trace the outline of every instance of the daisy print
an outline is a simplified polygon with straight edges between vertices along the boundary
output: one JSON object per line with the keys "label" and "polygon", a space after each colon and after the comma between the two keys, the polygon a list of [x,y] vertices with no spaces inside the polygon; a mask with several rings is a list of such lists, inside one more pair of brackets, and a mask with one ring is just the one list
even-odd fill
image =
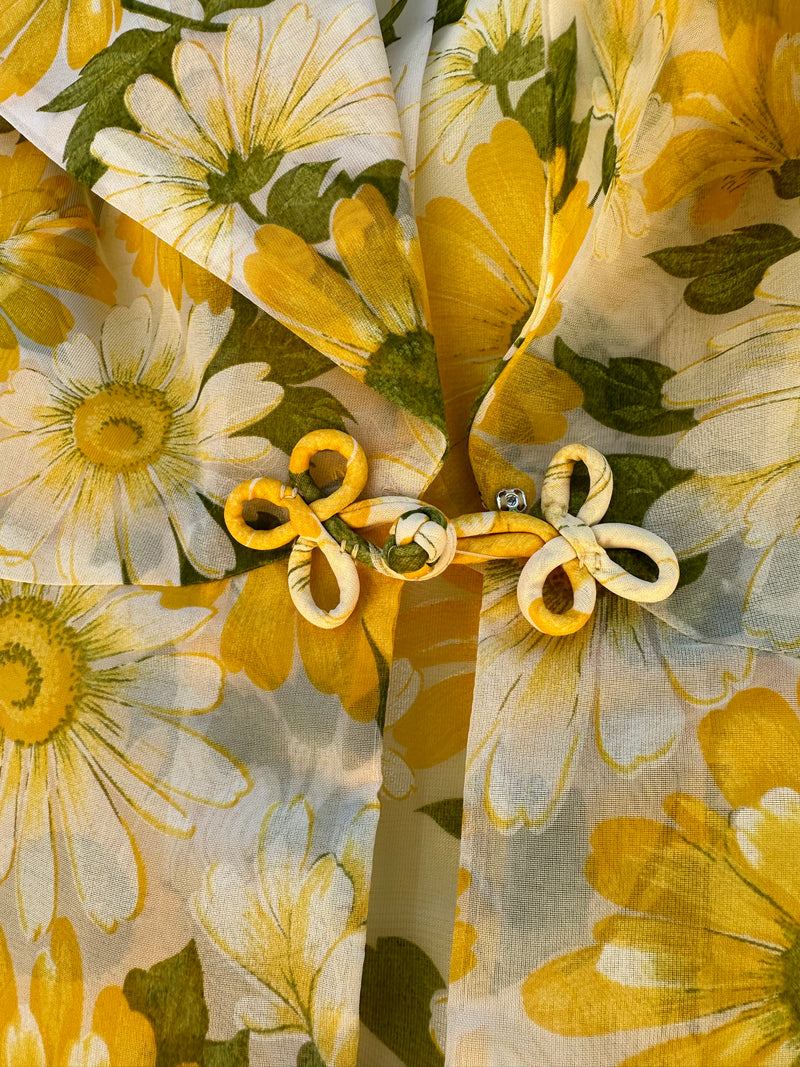
{"label": "daisy print", "polygon": [[138,133],[117,127],[101,130],[94,139],[91,152],[109,168],[93,190],[182,252],[227,281],[231,278],[237,243],[247,247],[257,224],[267,220],[252,199],[267,185],[285,156],[297,156],[298,163],[317,145],[363,134],[390,136],[400,145],[399,127],[377,19],[358,3],[344,8],[330,21],[318,18],[302,3],[289,7],[276,2],[261,16],[237,16],[221,39],[182,40],[173,52],[172,71],[177,92],[152,74],[141,75],[126,93],[126,108],[139,127]]}
{"label": "daisy print", "polygon": [[235,485],[253,475],[253,461],[262,461],[272,446],[263,438],[236,434],[271,411],[283,394],[280,386],[263,380],[270,367],[262,362],[225,368],[202,382],[208,366],[225,337],[233,317],[231,309],[214,316],[206,303],[192,309],[185,330],[171,300],[165,300],[157,322],[148,298],[141,297],[129,307],[117,306],[104,321],[99,347],[87,335],[73,335],[58,348],[47,370],[24,368],[14,374],[10,390],[0,396],[0,423],[9,433],[2,442],[4,461],[0,475],[0,547],[14,561],[35,556],[36,579],[52,584],[181,584],[181,554],[203,577],[220,578],[236,564],[231,540],[210,514],[204,500],[221,506]]}
{"label": "daisy print", "polygon": [[222,701],[223,672],[216,658],[203,653],[176,651],[175,646],[202,627],[213,613],[204,608],[163,609],[157,592],[46,587],[0,582],[0,879],[14,874],[19,919],[25,935],[34,940],[51,925],[56,909],[56,836],[60,826],[79,900],[90,919],[110,933],[141,910],[145,893],[145,869],[134,831],[134,814],[164,833],[187,838],[195,830],[188,802],[223,808],[233,805],[251,787],[246,772],[227,753],[181,721],[210,711]]}

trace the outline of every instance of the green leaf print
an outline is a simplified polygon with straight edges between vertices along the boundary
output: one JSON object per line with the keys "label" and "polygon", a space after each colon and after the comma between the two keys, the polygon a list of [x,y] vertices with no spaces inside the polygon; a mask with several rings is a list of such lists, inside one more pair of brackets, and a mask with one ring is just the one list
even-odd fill
{"label": "green leaf print", "polygon": [[178,954],[156,964],[148,970],[132,969],[123,982],[123,993],[132,1009],[142,1013],[152,1026],[156,1042],[156,1067],[178,1067],[195,1063],[200,1067],[249,1067],[249,1031],[242,1030],[226,1041],[206,1041],[209,1024],[209,1015],[205,1000],[202,969],[195,942],[191,940]]}
{"label": "green leaf print", "polygon": [[763,223],[736,229],[733,233],[714,237],[699,245],[673,246],[650,253],[649,257],[673,277],[693,279],[684,291],[684,302],[694,310],[707,314],[723,314],[743,307],[754,299],[756,289],[768,268],[782,259],[800,250],[800,240],[785,227],[772,223]]}
{"label": "green leaf print", "polygon": [[370,358],[365,377],[365,383],[391,401],[432,424],[445,433],[444,410],[433,339],[426,329],[421,329],[414,333],[401,334],[389,334],[383,344]]}
{"label": "green leaf print", "polygon": [[362,618],[361,624],[375,662],[378,680],[377,707],[374,720],[381,734],[384,734],[390,675],[390,666]]}
{"label": "green leaf print", "polygon": [[697,424],[693,412],[687,409],[672,411],[665,409],[662,402],[662,387],[676,372],[658,362],[635,357],[610,358],[607,364],[580,356],[567,346],[560,338],[556,338],[554,348],[554,365],[571,376],[582,388],[584,395],[583,408],[590,416],[603,425],[623,432],[641,436],[658,436],[687,430]]}
{"label": "green leaf print", "polygon": [[406,6],[408,0],[395,0],[388,12],[383,17],[380,21],[380,25],[383,42],[386,47],[400,40],[400,36],[396,33],[395,26],[395,22],[402,13]]}
{"label": "green leaf print", "polygon": [[436,14],[434,18],[433,31],[434,32],[446,25],[454,23],[458,21],[463,17],[466,6],[466,0],[438,0]]}
{"label": "green leaf print", "polygon": [[205,20],[207,21],[222,13],[238,9],[250,9],[261,8],[274,1],[272,0],[200,0],[202,6],[205,14]]}
{"label": "green leaf print", "polygon": [[335,366],[331,360],[317,351],[280,322],[259,309],[243,295],[236,291],[232,292],[233,322],[223,342],[205,372],[203,383],[216,373],[229,367],[248,362],[266,362],[270,365],[269,379],[283,386],[300,384],[318,377]]}
{"label": "green leaf print", "polygon": [[239,1031],[227,1041],[206,1041],[204,1047],[202,1067],[249,1067],[249,1031],[244,1029]]}
{"label": "green leaf print", "polygon": [[602,189],[605,194],[610,187],[615,174],[617,152],[615,140],[615,128],[613,120],[606,133],[603,150],[602,161]]}
{"label": "green leaf print", "polygon": [[90,154],[91,145],[96,134],[105,127],[118,127],[137,131],[138,125],[128,111],[125,102],[125,92],[140,74],[148,73],[158,77],[174,88],[171,66],[172,52],[180,39],[181,23],[177,22],[165,30],[133,29],[122,34],[83,67],[78,78],[40,110],[50,112],[61,112],[83,107],[66,140],[64,159],[67,171],[91,188],[106,171],[105,165]]}
{"label": "green leaf print", "polygon": [[334,204],[340,199],[353,196],[362,185],[370,184],[381,192],[391,213],[396,213],[399,199],[399,192],[404,166],[401,160],[385,160],[370,166],[352,178],[344,171],[338,173],[324,191],[320,192],[323,183],[336,160],[299,164],[277,179],[271,188],[267,203],[266,219],[270,223],[286,227],[312,245],[325,241],[330,238],[330,217]]}
{"label": "green leaf print", "polygon": [[531,136],[540,159],[547,161],[552,158],[554,147],[553,129],[551,119],[552,85],[545,76],[532,82],[523,93],[512,116],[523,125]]}
{"label": "green leaf print", "polygon": [[504,109],[504,113],[520,122],[529,131],[541,160],[548,162],[552,160],[558,147],[565,152],[565,165],[563,181],[554,199],[554,211],[558,212],[563,206],[576,183],[578,173],[586,148],[591,120],[591,107],[579,123],[573,120],[577,89],[576,83],[577,61],[577,37],[576,24],[574,20],[567,29],[551,43],[547,56],[547,69],[544,75],[527,87],[514,109]]}
{"label": "green leaf print", "polygon": [[453,797],[434,802],[420,807],[416,810],[429,816],[444,830],[453,837],[460,839],[461,835],[463,810],[463,801],[461,797]]}
{"label": "green leaf print", "polygon": [[366,945],[362,984],[360,1012],[362,1023],[408,1067],[443,1067],[444,1058],[430,1036],[430,1003],[433,993],[447,986],[445,980],[425,952],[409,940],[399,937],[378,938],[376,948]]}
{"label": "green leaf print", "polygon": [[246,427],[241,431],[240,436],[260,435],[266,437],[276,447],[289,454],[301,437],[315,429],[333,428],[346,431],[344,420],[354,418],[339,400],[325,390],[316,386],[287,386],[279,404],[262,419]]}
{"label": "green leaf print", "polygon": [[204,1043],[209,1024],[209,1014],[204,998],[202,969],[195,942],[191,940],[184,949],[176,955],[156,964],[148,970],[135,969],[128,972],[123,985],[123,993],[132,1009],[141,1012],[151,1023],[156,1039],[156,1067],[177,1067],[181,1064],[202,1063]]}
{"label": "green leaf print", "polygon": [[298,1051],[296,1063],[296,1067],[326,1067],[325,1063],[313,1041],[308,1041],[302,1045]]}

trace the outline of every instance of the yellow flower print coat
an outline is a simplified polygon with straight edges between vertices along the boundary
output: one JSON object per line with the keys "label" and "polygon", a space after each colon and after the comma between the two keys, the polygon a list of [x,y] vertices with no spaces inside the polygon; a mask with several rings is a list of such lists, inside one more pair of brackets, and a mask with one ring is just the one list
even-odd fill
{"label": "yellow flower print coat", "polygon": [[[0,5],[0,1067],[790,1067],[800,1059],[800,779],[800,498],[798,358],[800,351],[800,14],[791,0],[8,0]],[[543,610],[585,620],[575,633],[543,634],[525,617],[532,588]],[[666,542],[679,564],[675,591],[656,601],[661,566],[638,548]],[[576,557],[544,574],[556,550]]]}

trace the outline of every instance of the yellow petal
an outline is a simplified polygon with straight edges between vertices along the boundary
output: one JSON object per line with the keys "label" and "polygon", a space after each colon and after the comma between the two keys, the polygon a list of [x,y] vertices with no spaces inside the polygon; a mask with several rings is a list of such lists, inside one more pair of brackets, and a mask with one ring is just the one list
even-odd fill
{"label": "yellow petal", "polygon": [[255,240],[259,251],[245,258],[244,276],[256,296],[265,303],[273,314],[297,334],[325,354],[353,370],[366,367],[368,355],[379,347],[385,337],[381,325],[348,283],[299,237],[282,227],[269,225],[258,229]]}
{"label": "yellow petal", "polygon": [[68,1049],[80,1036],[83,1006],[83,979],[80,949],[73,928],[67,919],[62,917],[55,920],[52,927],[49,952],[43,952],[34,963],[31,979],[30,1007],[39,1027],[48,1063],[53,1064],[66,1062]]}
{"label": "yellow petal", "polygon": [[583,399],[583,392],[570,376],[532,352],[525,350],[514,359],[513,371],[504,375],[495,386],[496,394],[492,403],[488,404],[476,425],[484,434],[518,444],[539,444],[558,440],[567,431],[567,421],[563,413],[580,405]]}
{"label": "yellow petal", "polygon": [[764,100],[765,74],[770,69],[778,40],[784,35],[800,32],[800,13],[791,0],[720,0],[718,11],[720,30],[725,50],[745,98],[752,101]]}
{"label": "yellow petal", "polygon": [[[346,622],[320,639],[320,631],[304,619],[297,618],[298,644],[309,680],[320,692],[338,694],[346,711],[355,720],[364,722],[373,720],[379,708],[382,685],[387,684],[389,667],[392,657],[392,641],[402,583],[364,567],[359,567],[360,595],[356,609]],[[312,593],[319,604],[331,606],[339,598],[331,569],[320,558],[312,566]]]}
{"label": "yellow petal", "polygon": [[[23,95],[41,80],[52,64],[58,50],[68,0],[47,0],[38,9],[37,13],[18,39],[9,53],[0,63],[0,103],[12,95]],[[0,35],[5,28],[0,21]]]}
{"label": "yellow petal", "polygon": [[691,220],[700,226],[708,223],[727,220],[737,208],[749,183],[758,172],[754,170],[740,171],[736,176],[723,176],[703,186],[697,191],[691,212]]}
{"label": "yellow petal", "polygon": [[74,323],[74,318],[66,306],[52,294],[28,281],[0,271],[0,311],[24,334],[40,344],[53,347],[65,340]]}
{"label": "yellow petal", "polygon": [[722,841],[716,852],[705,840],[697,841],[662,823],[640,818],[621,818],[602,822],[592,835],[592,852],[586,866],[587,878],[599,893],[618,906],[682,923],[733,934],[785,948],[790,946],[793,935],[787,928],[785,914],[763,893],[753,889],[744,876],[740,876],[729,862]]}
{"label": "yellow petal", "polygon": [[71,0],[68,26],[67,47],[67,57],[70,67],[76,70],[81,68],[95,55],[107,46],[113,26],[119,26],[121,15],[120,0],[100,0],[99,7],[97,0]]}
{"label": "yellow petal", "polygon": [[545,220],[548,200],[544,167],[536,152],[531,138],[522,126],[513,120],[504,120],[495,125],[489,143],[477,145],[470,155],[467,165],[467,178],[470,191],[495,232],[534,285],[538,285],[541,271]]}
{"label": "yellow petal", "polygon": [[800,44],[795,36],[782,39],[777,46],[773,60],[771,75],[767,80],[766,94],[770,112],[776,126],[779,141],[786,156],[795,159],[800,153],[800,132],[797,127],[800,120],[800,105],[795,88],[800,74]]}
{"label": "yellow petal", "polygon": [[158,266],[159,281],[169,293],[176,308],[180,311],[183,295],[183,278],[182,263],[183,257],[166,241],[156,239],[156,255]]}
{"label": "yellow petal", "polygon": [[527,1015],[541,1027],[569,1036],[585,1036],[652,1026],[654,1018],[660,1025],[700,1018],[767,998],[779,992],[784,981],[780,956],[735,938],[724,937],[700,928],[663,921],[613,916],[597,925],[596,936],[601,944],[555,959],[527,977],[521,989]]}
{"label": "yellow petal", "polygon": [[[559,212],[553,216],[550,255],[547,266],[548,274],[547,296],[550,301],[556,296],[586,236],[593,217],[593,209],[588,205],[589,187],[587,182],[578,182],[573,189]],[[545,309],[537,308],[537,319],[543,319],[546,313]],[[537,331],[540,335],[546,331],[540,325]]]}
{"label": "yellow petal", "polygon": [[432,767],[445,761],[464,749],[467,741],[474,683],[474,673],[468,672],[452,676],[423,688],[407,712],[394,724],[392,735],[394,742],[405,748],[404,757],[407,764],[415,770]]}
{"label": "yellow petal", "polygon": [[389,211],[381,194],[374,187],[366,185],[351,199],[343,199],[336,205],[331,222],[331,232],[341,259],[357,287],[388,332],[401,334],[414,331],[424,324],[421,313],[423,280],[412,267],[406,241],[400,224]]}
{"label": "yellow petal", "polygon": [[9,375],[19,367],[19,345],[15,334],[5,319],[0,314],[0,382],[7,380]]}
{"label": "yellow petal", "polygon": [[34,15],[38,6],[42,3],[42,0],[18,0],[13,4],[6,4],[0,12],[0,50],[4,51],[12,42]]}
{"label": "yellow petal", "polygon": [[480,609],[480,597],[473,594],[453,600],[441,583],[434,583],[438,595],[430,602],[404,608],[399,618],[394,645],[395,658],[407,658],[415,671],[450,664],[474,664],[477,648],[477,627]]}
{"label": "yellow petal", "polygon": [[704,1034],[693,1034],[654,1046],[644,1052],[625,1059],[619,1067],[738,1067],[792,1067],[796,1058],[796,1051],[794,1047],[795,1025],[789,1008],[778,1003],[742,1012],[729,1022]]}
{"label": "yellow petal", "polygon": [[253,683],[263,689],[271,691],[283,684],[291,669],[294,647],[294,622],[296,613],[288,591],[287,566],[286,562],[277,561],[251,571],[248,575],[243,589],[225,621],[221,638],[221,657],[226,669],[234,673],[243,669]]}
{"label": "yellow petal", "polygon": [[775,158],[724,131],[703,129],[684,131],[669,141],[655,162],[644,174],[645,202],[648,211],[660,211],[672,206],[695,191],[720,179],[776,166]]}
{"label": "yellow petal", "polygon": [[454,924],[449,979],[451,983],[457,981],[473,970],[477,963],[477,958],[472,950],[477,940],[477,934],[474,926],[458,919]]}
{"label": "yellow petal", "polygon": [[[512,339],[512,327],[535,303],[536,291],[523,276],[507,250],[478,218],[457,200],[439,196],[428,203],[425,215],[418,220],[437,346],[442,346],[446,354],[462,354],[466,358],[499,358],[505,354]],[[458,342],[450,341],[451,335],[458,336]]]}
{"label": "yellow petal", "polygon": [[[198,304],[207,301],[213,314],[218,314],[231,305],[232,288],[220,279],[216,275],[185,257],[180,256],[183,275],[183,283],[187,293],[194,303]],[[170,247],[164,242],[159,243],[166,248]],[[179,302],[176,306],[181,307]]]}
{"label": "yellow petal", "polygon": [[211,608],[227,587],[229,580],[223,579],[218,581],[206,582],[201,582],[186,586],[178,586],[169,588],[159,587],[144,587],[161,593],[160,603],[164,608],[177,609],[185,607],[204,607]]}
{"label": "yellow petal", "polygon": [[145,287],[149,287],[152,283],[154,276],[157,239],[154,234],[130,217],[120,213],[115,232],[116,236],[125,242],[126,250],[135,256],[132,271],[133,275],[141,280]]}
{"label": "yellow petal", "polygon": [[94,252],[84,243],[64,234],[56,234],[37,231],[29,231],[9,239],[3,243],[2,262],[20,276],[42,285],[87,294],[110,305],[114,303],[116,280]]}
{"label": "yellow petal", "polygon": [[33,1020],[28,1015],[24,1021],[15,1020],[11,1022],[4,1034],[4,1067],[49,1067],[46,1059],[41,1037]]}
{"label": "yellow petal", "polygon": [[153,1030],[147,1018],[139,1012],[132,1010],[119,987],[110,986],[103,989],[96,1000],[92,1021],[92,1032],[104,1040],[109,1051],[111,1067],[156,1067],[156,1045]]}
{"label": "yellow petal", "polygon": [[769,789],[786,786],[800,793],[800,724],[796,713],[782,697],[769,689],[754,688],[741,691],[724,707],[713,710],[699,724],[698,737],[705,759],[718,786],[733,808],[755,805]]}
{"label": "yellow petal", "polygon": [[672,58],[665,66],[659,78],[658,89],[663,98],[671,103],[674,112],[678,115],[687,115],[703,119],[713,124],[732,129],[737,118],[746,117],[751,105],[754,101],[743,98],[741,85],[728,62],[716,52],[706,51],[691,51]]}
{"label": "yellow petal", "polygon": [[12,960],[2,928],[0,928],[0,1027],[16,1016],[18,1009],[17,993]]}

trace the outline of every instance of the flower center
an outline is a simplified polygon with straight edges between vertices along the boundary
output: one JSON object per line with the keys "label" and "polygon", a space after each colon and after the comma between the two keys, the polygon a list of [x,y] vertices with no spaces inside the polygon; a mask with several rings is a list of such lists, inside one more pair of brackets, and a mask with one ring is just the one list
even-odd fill
{"label": "flower center", "polygon": [[57,604],[33,596],[19,596],[0,603],[0,729],[7,739],[27,745],[37,744],[48,740],[60,726],[73,718],[85,689],[87,663],[75,631],[60,619]]}
{"label": "flower center", "polygon": [[800,196],[800,159],[787,159],[779,169],[770,171],[773,184],[776,195],[783,199],[793,199]]}
{"label": "flower center", "polygon": [[414,414],[432,422],[443,431],[445,426],[437,366],[432,337],[425,328],[404,334],[387,334],[383,343],[370,357],[365,379],[366,384],[406,407]]}
{"label": "flower center", "polygon": [[78,448],[91,463],[116,473],[127,473],[145,468],[155,462],[164,452],[173,420],[174,412],[161,392],[136,383],[112,383],[81,402],[74,413],[73,428],[75,442]]}
{"label": "flower center", "polygon": [[472,71],[475,79],[485,85],[506,85],[510,82],[525,80],[534,76],[542,70],[544,65],[544,50],[543,37],[539,34],[529,41],[523,40],[518,30],[508,37],[500,52],[495,51],[489,44],[484,45],[478,53]]}
{"label": "flower center", "polygon": [[282,157],[281,153],[267,154],[263,147],[257,146],[248,157],[243,157],[233,150],[228,159],[226,171],[222,174],[211,170],[207,175],[209,199],[218,204],[246,204],[252,195],[264,188],[276,170]]}

